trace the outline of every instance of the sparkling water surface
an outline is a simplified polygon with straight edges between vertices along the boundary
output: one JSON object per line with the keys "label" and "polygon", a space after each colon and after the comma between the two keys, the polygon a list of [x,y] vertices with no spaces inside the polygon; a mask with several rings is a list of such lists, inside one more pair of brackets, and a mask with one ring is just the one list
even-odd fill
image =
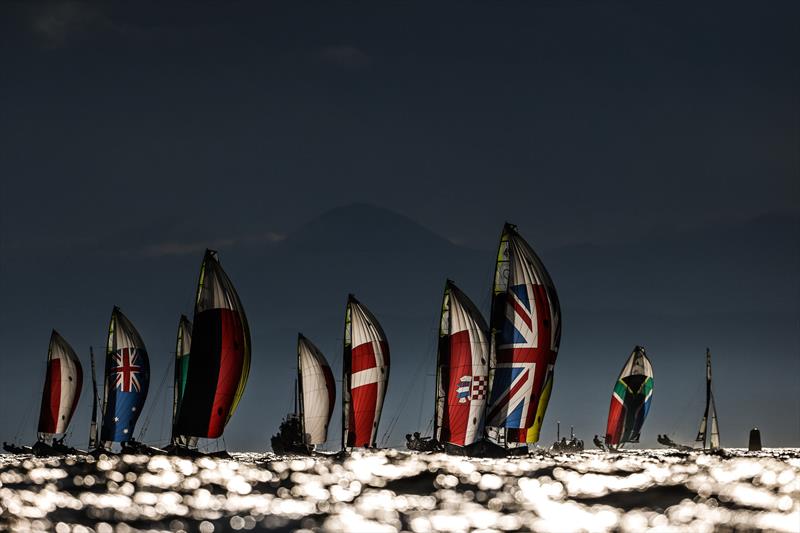
{"label": "sparkling water surface", "polygon": [[0,530],[76,532],[149,531],[323,530],[328,531],[572,531],[731,531],[737,529],[800,532],[800,449],[775,449],[756,453],[730,449],[723,455],[656,450],[628,451],[614,455],[594,450],[572,455],[535,454],[529,457],[506,459],[474,459],[386,450],[353,453],[346,458],[277,456],[273,454],[237,453],[233,460],[135,456],[38,458],[26,455],[0,455]]}

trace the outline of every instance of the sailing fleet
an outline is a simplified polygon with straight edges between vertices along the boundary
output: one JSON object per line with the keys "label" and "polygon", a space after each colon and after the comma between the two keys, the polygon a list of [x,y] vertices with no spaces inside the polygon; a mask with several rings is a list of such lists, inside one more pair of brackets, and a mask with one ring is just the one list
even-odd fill
{"label": "sailing fleet", "polygon": [[[488,324],[472,300],[451,279],[445,282],[439,319],[432,436],[406,435],[408,449],[474,456],[496,457],[527,454],[529,445],[538,442],[552,390],[561,335],[561,311],[556,288],[542,261],[513,224],[505,224],[500,237],[491,291],[491,307]],[[250,370],[251,342],[247,317],[234,285],[220,264],[217,251],[207,250],[201,263],[192,320],[182,314],[177,328],[173,383],[172,424],[169,445],[162,450],[139,442],[133,436],[150,388],[150,363],[146,346],[131,320],[117,307],[113,308],[109,324],[102,381],[102,397],[98,393],[94,356],[90,349],[93,391],[88,454],[114,453],[116,443],[122,453],[167,453],[186,456],[199,456],[198,440],[221,438],[243,395]],[[350,293],[345,306],[341,390],[341,450],[378,447],[378,432],[390,376],[390,343],[379,321],[367,306]],[[325,356],[310,339],[298,333],[294,412],[286,416],[271,441],[275,453],[314,454],[328,439],[337,397],[336,380]],[[84,371],[74,349],[54,330],[50,340],[36,443],[31,447],[4,443],[6,451],[50,455],[81,452],[62,443],[81,395]],[[642,346],[636,346],[624,365],[613,389],[604,441],[594,438],[597,447],[618,452],[626,443],[638,443],[653,397],[653,367]],[[706,405],[697,438],[704,448],[717,449],[720,445],[715,405],[711,384],[711,358],[706,352]],[[683,448],[664,435],[659,435],[660,444]],[[554,449],[565,452],[565,443],[557,443]],[[212,455],[227,456],[224,450]]]}

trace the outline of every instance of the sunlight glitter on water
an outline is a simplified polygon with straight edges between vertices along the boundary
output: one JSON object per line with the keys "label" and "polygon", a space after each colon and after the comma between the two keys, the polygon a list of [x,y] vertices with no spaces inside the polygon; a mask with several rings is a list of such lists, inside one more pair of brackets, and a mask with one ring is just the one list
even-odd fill
{"label": "sunlight glitter on water", "polygon": [[27,456],[0,456],[0,529],[75,531],[189,530],[208,531],[266,529],[281,530],[406,531],[531,530],[544,531],[678,530],[711,531],[718,527],[787,531],[800,531],[800,450],[786,449],[751,453],[734,450],[723,456],[667,451],[630,451],[616,455],[593,451],[572,455],[539,455],[510,459],[469,459],[438,454],[428,455],[394,451],[356,452],[343,460],[331,458],[278,457],[272,454],[235,454],[234,460],[131,456],[95,459],[79,457],[38,459]]}

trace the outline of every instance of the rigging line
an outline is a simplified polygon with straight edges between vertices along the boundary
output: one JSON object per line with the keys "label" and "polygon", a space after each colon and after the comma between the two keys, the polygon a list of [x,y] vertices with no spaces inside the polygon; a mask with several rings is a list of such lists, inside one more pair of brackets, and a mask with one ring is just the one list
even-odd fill
{"label": "rigging line", "polygon": [[155,405],[158,405],[160,399],[168,377],[170,376],[173,364],[174,358],[171,358],[166,371],[163,376],[155,395],[156,403],[151,405],[147,415],[145,418],[139,433],[139,441],[143,441],[146,432],[149,427],[153,414],[156,408]]}
{"label": "rigging line", "polygon": [[[37,391],[35,388],[31,388],[31,397],[28,403],[29,406],[28,409],[23,411],[23,416],[17,428],[16,432],[14,436],[14,440],[16,443],[19,439],[23,429],[27,424],[28,419],[32,416],[31,412],[35,412]],[[47,369],[47,363],[45,363],[45,373]]]}
{"label": "rigging line", "polygon": [[[383,436],[382,441],[383,446],[388,440],[389,436],[394,429],[399,418],[403,412],[411,394],[405,394],[400,405]],[[428,361],[430,353],[434,350],[432,349],[434,335],[430,334],[429,333],[427,349],[423,350],[424,357],[421,357],[413,376],[414,382],[415,383],[419,382],[418,377],[422,371],[423,365]],[[437,313],[435,321],[435,334],[436,344],[438,348],[438,342],[439,322],[440,318]],[[422,396],[424,397],[426,391],[422,390]]]}

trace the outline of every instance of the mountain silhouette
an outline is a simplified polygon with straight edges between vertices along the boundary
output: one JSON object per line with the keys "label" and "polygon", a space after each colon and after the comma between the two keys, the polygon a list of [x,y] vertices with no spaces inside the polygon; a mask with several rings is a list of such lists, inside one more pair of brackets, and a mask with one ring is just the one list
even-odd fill
{"label": "mountain silhouette", "polygon": [[[797,372],[797,303],[800,256],[795,238],[799,217],[775,215],[696,231],[666,231],[629,243],[576,245],[537,250],[557,285],[563,309],[563,338],[556,371],[555,386],[543,437],[546,441],[556,419],[576,426],[584,436],[603,431],[612,383],[634,344],[644,344],[654,364],[656,388],[653,411],[645,427],[644,443],[660,432],[693,433],[697,422],[690,401],[702,381],[705,347],[710,345],[715,364],[715,385],[724,441],[742,442],[750,425],[759,425],[766,436],[786,424],[754,391],[771,391],[769,404],[793,401],[798,387],[789,377]],[[344,307],[348,293],[354,293],[381,321],[391,346],[392,371],[379,438],[395,423],[386,443],[399,445],[405,432],[425,429],[433,409],[433,378],[441,295],[446,277],[453,279],[487,315],[496,250],[477,250],[459,246],[401,214],[375,206],[354,204],[325,211],[275,243],[230,239],[220,250],[220,260],[239,292],[251,325],[253,346],[251,376],[242,401],[225,434],[229,449],[264,449],[283,415],[291,409],[296,360],[296,332],[301,331],[324,351],[338,380],[340,375]],[[135,254],[122,245],[119,253],[60,250],[56,261],[29,262],[23,257],[3,261],[4,307],[0,328],[5,350],[19,355],[17,364],[0,375],[5,401],[15,397],[28,409],[37,409],[48,333],[56,326],[86,361],[87,345],[94,344],[100,370],[108,318],[112,305],[120,305],[142,334],[151,357],[151,394],[144,408],[153,418],[146,438],[156,443],[168,435],[169,382],[161,386],[173,356],[175,331],[180,313],[191,315],[201,252],[163,255]],[[89,377],[75,421],[75,444],[85,442],[89,412]],[[5,409],[0,431],[10,439],[22,415]],[[769,381],[753,369],[765,364],[786,368],[786,373]],[[329,437],[331,448],[339,441],[340,406],[337,402]],[[141,242],[158,242],[159,233],[139,236]],[[524,236],[543,229],[519,227]],[[29,420],[27,434],[34,438],[33,420]]]}

